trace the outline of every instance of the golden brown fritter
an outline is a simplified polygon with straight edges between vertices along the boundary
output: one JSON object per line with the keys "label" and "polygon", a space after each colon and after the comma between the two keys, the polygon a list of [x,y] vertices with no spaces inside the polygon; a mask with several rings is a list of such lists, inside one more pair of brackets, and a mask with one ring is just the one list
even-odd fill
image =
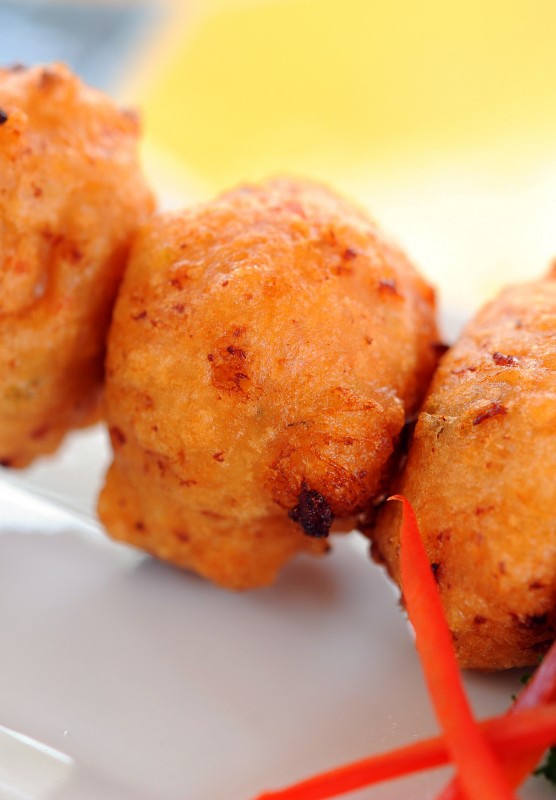
{"label": "golden brown fritter", "polygon": [[138,122],[132,114],[118,111],[105,95],[86,87],[61,64],[48,67],[0,69],[0,464],[16,467],[26,466],[37,455],[53,451],[68,428],[87,424],[96,416],[102,377],[106,333],[114,298],[133,235],[154,205],[139,168],[137,156]]}
{"label": "golden brown fritter", "polygon": [[[492,670],[535,663],[556,633],[556,274],[549,279],[507,289],[469,324],[457,344],[443,357],[418,419],[405,468],[395,488],[413,503],[442,597],[460,663],[465,667]],[[387,503],[373,535],[375,557],[384,559],[391,574],[399,582],[398,550],[400,513],[396,503]]]}
{"label": "golden brown fritter", "polygon": [[110,534],[231,588],[258,587],[272,582],[281,566],[297,551],[324,552],[333,516],[339,529],[352,528],[352,518],[382,492],[396,442],[407,415],[415,411],[436,363],[433,292],[404,257],[363,214],[322,186],[282,179],[236,189],[197,209],[154,217],[137,240],[121,289],[110,334],[107,365],[107,411],[115,457],[100,499],[99,513]]}

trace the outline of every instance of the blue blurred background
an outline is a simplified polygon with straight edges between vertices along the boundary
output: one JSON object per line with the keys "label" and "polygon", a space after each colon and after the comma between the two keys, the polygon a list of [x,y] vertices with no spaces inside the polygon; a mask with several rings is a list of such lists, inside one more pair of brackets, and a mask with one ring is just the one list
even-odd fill
{"label": "blue blurred background", "polygon": [[148,46],[153,34],[153,30],[164,19],[163,6],[157,2],[117,3],[49,2],[37,0],[0,0],[0,51],[2,64],[64,61],[88,83],[109,92],[122,80],[130,63],[140,58],[141,51]]}

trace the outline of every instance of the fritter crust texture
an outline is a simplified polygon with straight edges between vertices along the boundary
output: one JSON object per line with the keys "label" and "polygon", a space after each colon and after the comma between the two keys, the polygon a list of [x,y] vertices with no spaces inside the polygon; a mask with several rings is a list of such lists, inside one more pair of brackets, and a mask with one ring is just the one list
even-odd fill
{"label": "fritter crust texture", "polygon": [[[456,345],[443,357],[417,422],[407,462],[395,488],[413,503],[441,593],[460,663],[464,667],[491,670],[534,664],[556,635],[556,349],[556,274],[547,279],[507,289],[469,324]],[[385,562],[390,574],[399,582],[399,534],[400,512],[395,503],[386,503],[372,536],[374,557]]]}
{"label": "fritter crust texture", "polygon": [[40,454],[54,450],[67,429],[89,423],[97,416],[107,328],[115,295],[134,232],[153,207],[152,197],[140,172],[137,156],[138,121],[133,114],[118,111],[106,96],[86,87],[61,64],[31,69],[0,69],[0,464],[22,468]]}
{"label": "fritter crust texture", "polygon": [[99,502],[99,514],[110,534],[230,588],[240,589],[271,584],[280,568],[296,551],[325,552],[329,528],[351,529],[354,518],[382,492],[404,419],[416,410],[436,362],[433,293],[405,258],[362,213],[321,186],[280,179],[257,186],[243,186],[198,209],[154,217],[137,240],[117,303],[109,340],[107,367],[107,406],[115,457]]}

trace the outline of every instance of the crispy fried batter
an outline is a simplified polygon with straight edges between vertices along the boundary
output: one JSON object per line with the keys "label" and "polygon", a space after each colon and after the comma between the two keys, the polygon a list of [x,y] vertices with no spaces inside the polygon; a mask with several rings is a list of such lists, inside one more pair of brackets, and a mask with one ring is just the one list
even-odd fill
{"label": "crispy fried batter", "polygon": [[339,528],[350,529],[353,517],[383,491],[394,447],[407,414],[414,413],[436,363],[433,293],[405,258],[362,213],[321,186],[282,179],[237,189],[198,209],[155,217],[137,240],[115,310],[107,362],[107,406],[115,457],[100,499],[99,513],[109,532],[175,564],[193,569],[224,587],[247,588],[271,583],[280,567],[297,551],[324,552],[333,516]]}
{"label": "crispy fried batter", "polygon": [[[551,278],[506,290],[469,324],[459,341],[443,358],[418,419],[406,466],[395,489],[405,494],[414,505],[424,540],[435,572],[460,663],[465,667],[493,670],[536,663],[556,634],[556,305],[556,273]],[[390,573],[399,582],[398,543],[400,512],[391,502],[384,507],[373,535],[375,558],[384,560]]]}
{"label": "crispy fried batter", "polygon": [[0,70],[0,463],[18,468],[55,448],[68,428],[87,424],[96,416],[103,369],[104,344],[111,310],[133,233],[152,209],[153,201],[138,167],[137,152],[138,124],[134,114],[118,111],[106,97],[85,86],[61,64],[44,68]]}

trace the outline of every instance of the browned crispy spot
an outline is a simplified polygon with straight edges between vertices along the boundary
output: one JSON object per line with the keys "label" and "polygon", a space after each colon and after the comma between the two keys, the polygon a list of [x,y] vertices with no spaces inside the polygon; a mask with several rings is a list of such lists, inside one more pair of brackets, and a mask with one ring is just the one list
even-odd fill
{"label": "browned crispy spot", "polygon": [[61,75],[47,67],[43,69],[39,76],[38,83],[39,90],[49,91],[64,80]]}
{"label": "browned crispy spot", "polygon": [[239,348],[232,346],[228,346],[226,349],[227,353],[242,359],[246,359],[246,355],[245,351],[240,348]]}
{"label": "browned crispy spot", "polygon": [[485,409],[477,415],[473,421],[473,425],[475,426],[480,424],[486,420],[496,416],[503,415],[507,415],[507,410],[505,406],[499,403],[496,402],[492,403]]}
{"label": "browned crispy spot", "polygon": [[529,589],[532,590],[539,590],[545,588],[545,584],[542,581],[536,580],[529,584]]}
{"label": "browned crispy spot", "polygon": [[250,380],[249,376],[245,370],[245,363],[247,359],[247,355],[246,351],[238,347],[230,345],[221,348],[215,353],[209,354],[208,359],[211,364],[212,380],[212,384],[218,389],[236,393],[246,393],[250,384]]}
{"label": "browned crispy spot", "polygon": [[307,535],[316,538],[324,538],[328,536],[334,517],[329,505],[325,498],[317,491],[303,486],[298,498],[298,504],[288,512],[288,516],[294,521],[300,524],[304,531]]}
{"label": "browned crispy spot", "polygon": [[205,509],[200,512],[203,516],[204,516],[217,520],[224,520],[225,516],[224,515],[210,509]]}
{"label": "browned crispy spot", "polygon": [[378,283],[378,287],[380,292],[390,294],[397,297],[402,297],[402,296],[397,287],[396,281],[393,279],[380,279]]}
{"label": "browned crispy spot", "polygon": [[494,505],[488,505],[486,506],[479,506],[475,508],[475,515],[480,516],[489,513],[493,510],[494,510]]}
{"label": "browned crispy spot", "polygon": [[114,426],[109,428],[109,433],[110,437],[113,448],[115,449],[122,446],[126,443],[126,438],[124,434],[119,427]]}
{"label": "browned crispy spot", "polygon": [[180,478],[179,483],[180,486],[184,486],[188,488],[192,486],[198,485],[198,481],[193,479],[181,479]]}
{"label": "browned crispy spot", "polygon": [[141,393],[138,397],[138,404],[140,401],[144,409],[149,409],[154,406],[154,402],[151,396],[145,393]]}
{"label": "browned crispy spot", "polygon": [[39,440],[44,438],[48,433],[50,429],[50,425],[45,424],[33,430],[30,435],[30,438],[34,440]]}
{"label": "browned crispy spot", "polygon": [[520,615],[513,613],[511,615],[517,624],[528,630],[534,630],[545,627],[548,622],[548,614],[544,613],[540,614],[534,614]]}
{"label": "browned crispy spot", "polygon": [[462,367],[450,370],[453,375],[459,375],[463,374],[467,372],[473,373],[477,371],[477,367],[473,366],[469,367]]}
{"label": "browned crispy spot", "polygon": [[492,354],[493,361],[499,366],[514,366],[519,364],[519,358],[515,356],[503,354],[499,352],[496,352]]}
{"label": "browned crispy spot", "polygon": [[352,260],[357,257],[358,253],[357,252],[354,248],[350,247],[349,247],[344,250],[342,254],[342,258],[345,260]]}
{"label": "browned crispy spot", "polygon": [[187,277],[186,275],[182,275],[181,278],[173,278],[169,281],[171,286],[179,290],[183,290],[183,280],[188,278]]}

